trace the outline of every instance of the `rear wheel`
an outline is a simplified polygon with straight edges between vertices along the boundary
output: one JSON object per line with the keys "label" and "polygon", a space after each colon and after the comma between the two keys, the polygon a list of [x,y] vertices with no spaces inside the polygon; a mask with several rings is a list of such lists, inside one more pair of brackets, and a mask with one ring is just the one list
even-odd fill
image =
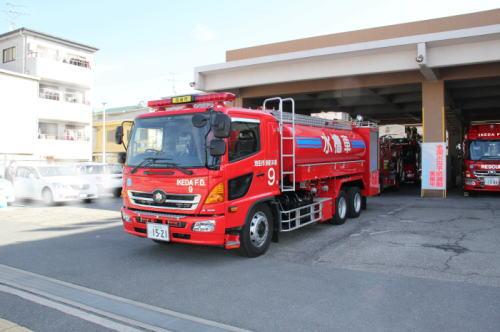
{"label": "rear wheel", "polygon": [[346,193],[342,190],[341,190],[338,195],[335,202],[335,214],[331,220],[331,223],[335,225],[340,225],[345,223],[347,219],[347,215],[348,205]]}
{"label": "rear wheel", "polygon": [[42,199],[45,205],[53,205],[54,203],[53,195],[52,191],[48,188],[45,188],[42,192]]}
{"label": "rear wheel", "polygon": [[360,189],[357,187],[352,187],[348,189],[347,194],[348,205],[347,214],[349,218],[356,218],[360,216],[362,208],[362,197]]}
{"label": "rear wheel", "polygon": [[249,211],[246,222],[240,234],[240,252],[243,256],[250,257],[256,257],[262,255],[268,250],[273,234],[273,222],[271,210],[266,204],[259,204]]}

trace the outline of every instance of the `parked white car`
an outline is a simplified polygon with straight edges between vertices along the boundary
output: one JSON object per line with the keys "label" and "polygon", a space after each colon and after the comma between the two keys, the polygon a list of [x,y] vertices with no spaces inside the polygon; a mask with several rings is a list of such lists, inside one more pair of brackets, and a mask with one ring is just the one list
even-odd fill
{"label": "parked white car", "polygon": [[0,201],[4,201],[4,199],[7,203],[11,203],[15,201],[15,195],[14,188],[11,182],[5,179],[0,176]]}
{"label": "parked white car", "polygon": [[93,163],[82,163],[76,165],[79,175],[97,187],[99,195],[110,194],[114,195],[116,197],[120,197],[122,188],[122,178],[123,166],[119,164]]}
{"label": "parked white car", "polygon": [[73,167],[69,166],[46,165],[40,166],[18,166],[16,172],[14,179],[14,187],[17,198],[26,198],[38,200],[42,200],[49,205],[55,202],[59,202],[79,200],[84,200],[88,202],[97,197],[97,188],[81,177],[78,177]]}

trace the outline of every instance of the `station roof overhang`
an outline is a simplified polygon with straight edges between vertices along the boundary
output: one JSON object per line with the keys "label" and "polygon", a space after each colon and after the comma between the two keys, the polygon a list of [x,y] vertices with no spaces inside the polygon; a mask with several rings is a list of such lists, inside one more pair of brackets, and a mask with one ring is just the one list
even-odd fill
{"label": "station roof overhang", "polygon": [[[304,48],[307,42],[301,42],[303,49],[285,53],[282,51],[295,48],[280,44],[281,52],[259,52],[261,49],[245,51],[252,56],[241,56],[240,49],[228,57],[228,62],[195,68],[195,88],[204,91],[233,91],[252,104],[260,101],[261,97],[286,94],[295,98],[300,112],[307,113],[322,111],[344,111],[353,115],[360,114],[383,123],[415,123],[421,121],[421,82],[427,80],[446,80],[448,105],[465,121],[495,117],[500,118],[500,98],[498,94],[500,71],[500,10],[488,12],[489,19],[480,22],[497,23],[480,26],[472,26],[450,30],[410,35],[309,49]],[[466,21],[467,17],[476,23],[483,13],[475,13],[456,21]],[[421,32],[417,29],[406,29]]]}

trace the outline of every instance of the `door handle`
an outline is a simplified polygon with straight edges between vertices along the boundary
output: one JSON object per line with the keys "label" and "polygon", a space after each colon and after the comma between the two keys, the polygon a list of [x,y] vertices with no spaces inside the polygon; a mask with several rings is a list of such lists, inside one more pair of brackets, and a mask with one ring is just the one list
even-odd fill
{"label": "door handle", "polygon": [[265,175],[265,173],[260,173],[255,176],[260,177],[261,177]]}

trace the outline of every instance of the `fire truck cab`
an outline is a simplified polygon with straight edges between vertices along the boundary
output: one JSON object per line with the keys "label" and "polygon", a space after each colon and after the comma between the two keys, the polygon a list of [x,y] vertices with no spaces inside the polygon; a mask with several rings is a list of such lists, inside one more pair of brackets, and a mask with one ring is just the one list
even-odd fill
{"label": "fire truck cab", "polygon": [[486,191],[495,192],[500,192],[500,123],[485,123],[483,124],[471,124],[468,129],[465,138],[463,146],[464,174],[464,179],[463,183],[464,195],[467,196],[472,192]]}
{"label": "fire truck cab", "polygon": [[[272,240],[277,241],[279,233],[291,231],[316,222],[344,223],[348,217],[357,218],[366,204],[366,197],[378,194],[378,129],[369,123],[343,123],[295,114],[293,99],[273,98],[265,101],[262,111],[226,106],[236,97],[228,92],[202,95],[173,97],[147,103],[156,111],[138,116],[134,122],[127,149],[127,155],[123,176],[123,199],[122,218],[125,231],[136,236],[148,238],[162,244],[173,242],[218,246],[233,249],[239,248],[243,255],[253,257],[265,253]],[[123,143],[123,127],[117,127],[116,143]],[[285,103],[290,106],[290,114],[283,111]],[[275,106],[273,110],[266,108],[271,105]]]}

